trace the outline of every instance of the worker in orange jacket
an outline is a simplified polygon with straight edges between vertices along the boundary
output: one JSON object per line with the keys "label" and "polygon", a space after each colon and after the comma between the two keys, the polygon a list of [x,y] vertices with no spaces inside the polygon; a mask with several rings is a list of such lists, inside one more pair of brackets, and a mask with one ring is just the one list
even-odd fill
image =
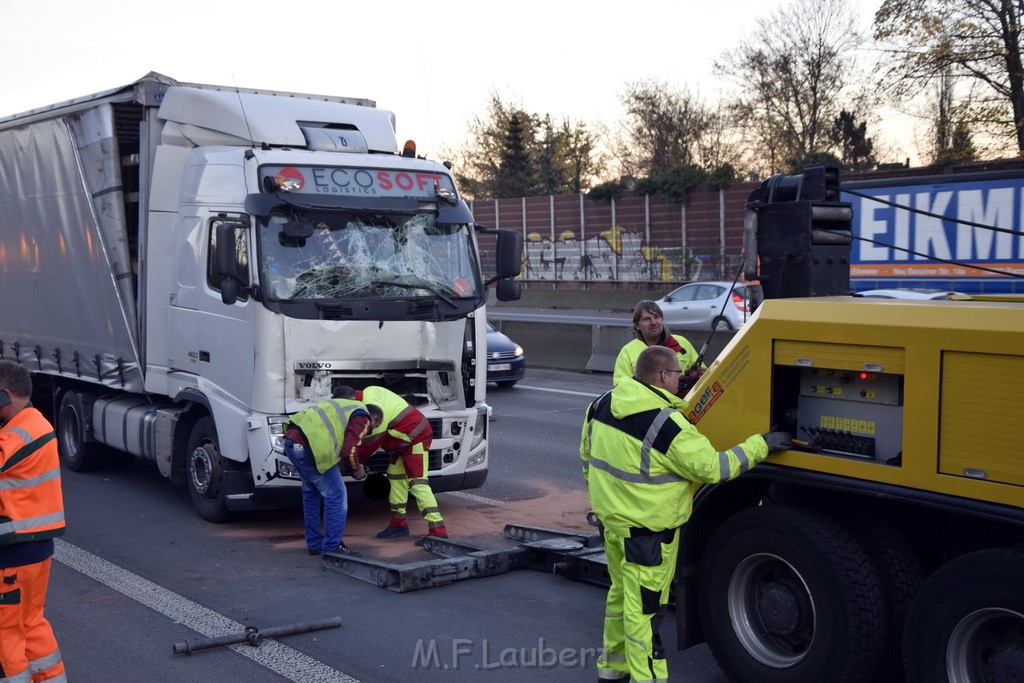
{"label": "worker in orange jacket", "polygon": [[391,454],[387,475],[390,484],[389,501],[391,516],[389,526],[377,534],[378,538],[406,537],[410,534],[406,514],[406,506],[410,495],[415,499],[421,514],[428,525],[428,536],[447,538],[447,531],[435,497],[428,481],[429,449],[432,439],[432,430],[424,414],[397,394],[381,386],[368,386],[360,391],[348,390],[349,398],[377,406],[382,410],[379,416],[371,412],[371,430],[357,448],[357,457],[364,463],[379,449]]}
{"label": "worker in orange jacket", "polygon": [[57,442],[53,427],[30,403],[32,388],[30,375],[20,364],[0,359],[0,680],[37,683],[41,681],[66,682],[64,666],[58,645],[44,611],[55,537],[64,534],[65,526]]}

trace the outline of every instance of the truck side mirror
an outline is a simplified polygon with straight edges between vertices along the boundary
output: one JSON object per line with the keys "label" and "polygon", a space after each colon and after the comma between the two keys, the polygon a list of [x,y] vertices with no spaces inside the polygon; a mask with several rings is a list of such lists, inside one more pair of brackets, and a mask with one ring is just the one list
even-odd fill
{"label": "truck side mirror", "polygon": [[512,279],[502,279],[497,281],[495,291],[495,296],[498,301],[515,301],[521,299],[521,281]]}
{"label": "truck side mirror", "polygon": [[496,252],[496,276],[500,279],[516,277],[520,275],[522,266],[523,237],[520,232],[506,229],[497,229],[495,231],[497,239]]}
{"label": "truck side mirror", "polygon": [[239,297],[241,288],[249,285],[249,279],[246,265],[240,261],[237,249],[236,236],[236,231],[245,229],[246,225],[239,223],[223,222],[216,225],[216,250],[214,256],[214,265],[217,275],[221,280],[221,291],[222,301],[226,304],[233,304]]}

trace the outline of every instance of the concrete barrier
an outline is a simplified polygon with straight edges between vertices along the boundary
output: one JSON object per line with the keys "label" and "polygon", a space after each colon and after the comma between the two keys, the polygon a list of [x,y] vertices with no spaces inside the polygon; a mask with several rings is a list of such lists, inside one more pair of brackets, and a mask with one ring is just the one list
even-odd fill
{"label": "concrete barrier", "polygon": [[[622,325],[597,325],[593,324],[512,320],[500,320],[491,318],[492,324],[524,348],[528,375],[530,367],[586,372],[613,373],[615,359],[622,346],[632,338],[632,329],[627,322]],[[719,330],[712,339],[705,356],[705,363],[710,363],[733,338],[735,332]],[[708,340],[711,330],[674,329],[673,332],[686,337],[698,351]]]}

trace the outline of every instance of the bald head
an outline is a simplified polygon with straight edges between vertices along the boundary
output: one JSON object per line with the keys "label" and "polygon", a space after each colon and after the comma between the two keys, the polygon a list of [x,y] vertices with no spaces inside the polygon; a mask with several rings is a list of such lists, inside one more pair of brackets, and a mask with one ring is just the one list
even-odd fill
{"label": "bald head", "polygon": [[678,387],[680,368],[676,352],[664,346],[649,346],[641,352],[637,360],[634,376],[637,379],[650,385],[666,389],[674,394]]}

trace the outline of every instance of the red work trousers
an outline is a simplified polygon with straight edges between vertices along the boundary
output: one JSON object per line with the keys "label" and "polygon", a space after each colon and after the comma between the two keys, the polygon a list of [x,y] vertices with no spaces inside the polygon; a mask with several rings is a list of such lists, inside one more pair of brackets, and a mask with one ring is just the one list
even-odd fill
{"label": "red work trousers", "polygon": [[0,680],[21,682],[66,681],[64,667],[58,645],[49,622],[44,618],[44,608],[50,573],[51,557],[41,562],[28,565],[0,569]]}

